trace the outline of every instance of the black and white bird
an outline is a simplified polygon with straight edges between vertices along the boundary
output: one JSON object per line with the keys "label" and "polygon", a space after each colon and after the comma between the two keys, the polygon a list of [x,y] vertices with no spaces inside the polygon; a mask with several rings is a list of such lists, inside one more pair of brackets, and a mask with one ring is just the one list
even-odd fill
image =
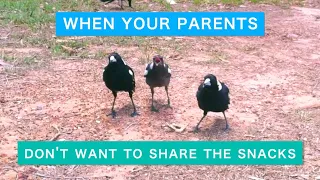
{"label": "black and white bird", "polygon": [[201,83],[196,94],[197,99],[199,108],[203,110],[203,116],[199,122],[198,123],[194,130],[197,131],[199,130],[199,126],[201,122],[206,116],[208,112],[222,112],[224,116],[226,122],[226,126],[225,130],[227,130],[229,127],[227,119],[225,115],[225,111],[229,108],[230,101],[229,94],[229,89],[224,83],[219,81],[213,74],[207,74],[204,78],[204,79],[203,83]]}
{"label": "black and white bird", "polygon": [[[114,1],[115,0],[99,0],[102,2],[107,2],[107,4],[108,4]],[[122,9],[123,9],[123,5],[122,1],[124,0],[119,0],[119,5],[121,8]],[[129,7],[133,8],[132,7],[132,0],[128,0]]]}
{"label": "black and white bird", "polygon": [[108,57],[108,61],[109,61],[108,65],[104,68],[103,77],[103,82],[104,80],[106,86],[112,91],[114,97],[111,114],[113,118],[116,117],[116,113],[114,109],[115,102],[117,97],[117,93],[121,91],[128,92],[134,109],[133,113],[130,115],[133,117],[137,115],[139,115],[136,110],[136,108],[133,99],[133,93],[135,90],[135,76],[134,72],[131,67],[129,67],[119,54],[116,52],[112,52]]}
{"label": "black and white bird", "polygon": [[157,112],[159,111],[154,107],[154,101],[153,103],[154,97],[154,88],[157,87],[165,87],[166,95],[167,93],[167,100],[169,108],[170,106],[170,100],[168,91],[168,87],[170,83],[171,73],[171,71],[168,65],[168,64],[165,63],[162,56],[158,55],[157,55],[153,57],[153,62],[150,63],[146,65],[144,76],[146,78],[146,82],[149,86],[151,90],[152,97],[152,101],[151,110]]}

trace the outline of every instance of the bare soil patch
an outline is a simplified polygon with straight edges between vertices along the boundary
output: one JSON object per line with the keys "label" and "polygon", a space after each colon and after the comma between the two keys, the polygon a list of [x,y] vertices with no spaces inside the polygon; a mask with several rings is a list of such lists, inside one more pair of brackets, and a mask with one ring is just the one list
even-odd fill
{"label": "bare soil patch", "polygon": [[[56,60],[44,67],[28,71],[12,78],[4,67],[0,72],[0,85],[1,89],[0,100],[1,113],[0,124],[0,154],[1,158],[0,166],[5,168],[0,171],[1,179],[15,179],[16,175],[21,179],[53,179],[57,177],[87,177],[87,179],[238,179],[249,179],[253,177],[265,179],[313,179],[320,176],[320,144],[319,139],[320,117],[320,21],[315,16],[320,16],[319,9],[308,10],[301,8],[282,9],[278,7],[266,5],[256,5],[232,10],[247,11],[264,11],[266,15],[266,37],[190,37],[154,38],[152,43],[159,46],[172,69],[173,77],[169,91],[173,109],[161,108],[159,113],[150,112],[151,94],[143,78],[145,53],[137,46],[92,47],[92,49],[104,49],[108,52],[116,50],[120,53],[135,71],[137,88],[134,97],[140,116],[133,118],[129,117],[132,110],[130,99],[126,93],[120,93],[116,102],[118,117],[114,120],[106,116],[110,111],[113,97],[102,81],[102,71],[107,61],[92,59],[70,60]],[[49,140],[57,133],[54,125],[64,132],[58,139],[73,140],[238,140],[293,140],[300,139],[304,141],[304,166],[299,166],[61,166],[19,167],[16,162],[16,140]],[[218,113],[210,113],[200,126],[201,131],[197,134],[188,132],[201,118],[202,112],[197,105],[195,94],[200,81],[206,73],[213,73],[231,88],[231,101],[230,110],[226,113],[231,129],[228,133],[223,131],[224,126],[223,115]],[[163,127],[166,122],[189,125],[183,133],[169,132]],[[2,50],[25,54],[47,52],[47,50],[34,48],[21,49],[6,47]],[[159,107],[167,103],[164,88],[156,90],[155,98]],[[178,48],[168,47],[169,43],[176,43]],[[6,31],[0,31],[2,36],[6,36]],[[101,174],[106,177],[95,177]]]}

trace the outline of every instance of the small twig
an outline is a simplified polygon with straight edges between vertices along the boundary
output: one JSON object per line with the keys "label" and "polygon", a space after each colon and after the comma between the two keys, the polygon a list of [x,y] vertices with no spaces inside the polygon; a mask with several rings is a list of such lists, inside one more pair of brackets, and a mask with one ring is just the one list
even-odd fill
{"label": "small twig", "polygon": [[250,137],[255,138],[257,136],[251,135],[243,135],[246,137]]}
{"label": "small twig", "polygon": [[52,141],[56,141],[59,137],[60,136],[63,134],[70,134],[74,131],[72,130],[71,130],[68,132],[61,132],[59,128],[55,126],[51,126],[57,130],[57,135],[56,133],[54,137],[49,140]]}
{"label": "small twig", "polygon": [[218,56],[218,59],[224,62],[225,62],[229,63],[230,62],[226,60],[221,57]]}
{"label": "small twig", "polygon": [[0,37],[0,39],[7,39],[11,33],[11,32],[6,35],[7,36]]}
{"label": "small twig", "polygon": [[126,131],[128,129],[132,126],[137,124],[138,123],[134,122],[132,123],[126,127],[124,131]]}
{"label": "small twig", "polygon": [[248,176],[249,179],[256,180],[264,180],[264,179],[252,176]]}
{"label": "small twig", "polygon": [[94,176],[80,177],[55,177],[39,173],[35,173],[35,175],[43,178],[58,179],[82,179],[89,178],[87,179],[98,178],[104,177],[107,178],[112,178],[111,176],[105,175]]}
{"label": "small twig", "polygon": [[90,176],[84,177],[87,178],[91,179],[94,178],[99,178],[103,177],[107,178],[111,178],[113,177],[105,174],[103,175]]}
{"label": "small twig", "polygon": [[300,175],[296,174],[291,174],[293,175],[289,175],[289,177],[298,177]]}
{"label": "small twig", "polygon": [[60,135],[62,135],[60,132],[59,128],[55,126],[51,126],[57,130],[57,134],[52,138],[51,137],[50,141],[56,141]]}
{"label": "small twig", "polygon": [[144,167],[142,167],[135,169],[134,167],[133,170],[130,172],[132,173],[140,171],[144,169]]}
{"label": "small twig", "polygon": [[52,141],[56,141],[59,137],[59,136],[63,135],[61,133],[57,133],[52,139],[49,140]]}
{"label": "small twig", "polygon": [[266,121],[264,121],[264,128],[259,132],[264,133],[265,129],[266,131],[267,126],[266,125]]}
{"label": "small twig", "polygon": [[5,81],[8,82],[10,80],[19,79],[19,77],[8,78],[6,77],[5,79],[1,79],[1,81]]}
{"label": "small twig", "polygon": [[50,176],[38,173],[35,173],[35,175],[43,178],[50,178],[55,179],[55,178]]}
{"label": "small twig", "polygon": [[314,91],[315,88],[316,90],[317,85],[318,87],[319,81],[320,78],[316,79],[317,82],[316,83],[314,86],[312,91]]}
{"label": "small twig", "polygon": [[11,167],[3,167],[3,170],[12,170],[18,173],[19,172],[15,169]]}
{"label": "small twig", "polygon": [[172,124],[166,123],[166,126],[170,128],[176,132],[180,133],[183,132],[188,125],[188,124],[185,126],[176,125],[175,123]]}

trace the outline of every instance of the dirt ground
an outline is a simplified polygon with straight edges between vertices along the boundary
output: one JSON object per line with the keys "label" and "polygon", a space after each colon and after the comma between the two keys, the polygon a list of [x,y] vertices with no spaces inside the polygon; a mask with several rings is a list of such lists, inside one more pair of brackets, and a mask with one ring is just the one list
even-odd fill
{"label": "dirt ground", "polygon": [[[268,5],[253,5],[232,9],[239,11],[264,11],[266,15],[266,36],[262,37],[150,37],[152,42],[160,46],[167,62],[171,67],[173,76],[169,92],[173,109],[161,108],[159,113],[150,112],[151,95],[143,77],[145,65],[141,61],[146,55],[136,46],[90,47],[94,50],[104,49],[108,52],[115,50],[119,52],[136,73],[136,89],[134,100],[141,115],[135,118],[129,117],[132,110],[130,99],[126,93],[120,93],[116,102],[118,117],[114,120],[105,115],[110,112],[113,97],[102,81],[102,73],[107,61],[94,59],[68,60],[53,60],[48,64],[35,69],[19,73],[19,67],[13,70],[17,75],[8,77],[8,71],[2,65],[0,75],[1,99],[0,133],[1,179],[53,179],[57,178],[82,179],[234,179],[320,179],[320,45],[320,7],[315,0],[313,6],[319,9],[293,8],[284,8]],[[17,166],[16,155],[16,140],[50,140],[57,132],[55,126],[63,133],[57,140],[228,140],[304,140],[304,164],[300,166],[23,166]],[[230,87],[231,106],[226,113],[231,130],[227,132],[222,131],[225,125],[222,113],[210,113],[200,126],[201,131],[195,134],[189,132],[201,118],[202,112],[197,105],[195,94],[201,79],[206,73],[213,73]],[[46,54],[48,50],[39,48],[14,48],[8,46],[1,48],[2,52],[14,52],[18,54]],[[187,126],[186,131],[179,133],[170,131],[163,126],[167,123],[174,123]],[[157,108],[167,103],[164,88],[156,89]],[[1,36],[7,35],[9,29],[0,28]],[[166,44],[176,44],[176,48]],[[217,56],[212,54],[222,54]]]}

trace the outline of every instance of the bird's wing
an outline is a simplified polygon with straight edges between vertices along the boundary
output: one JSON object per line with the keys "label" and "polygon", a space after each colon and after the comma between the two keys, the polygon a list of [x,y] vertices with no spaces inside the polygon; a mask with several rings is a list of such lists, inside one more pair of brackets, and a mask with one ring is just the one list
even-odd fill
{"label": "bird's wing", "polygon": [[223,83],[221,83],[222,87],[222,92],[226,98],[228,102],[229,105],[230,103],[229,92],[230,92],[228,87]]}
{"label": "bird's wing", "polygon": [[144,77],[148,77],[147,76],[152,69],[153,67],[153,63],[148,63],[150,64],[147,64],[145,69],[144,76]]}
{"label": "bird's wing", "polygon": [[168,64],[164,64],[164,66],[166,70],[166,73],[167,71],[169,78],[171,75],[171,70]]}
{"label": "bird's wing", "polygon": [[135,90],[135,75],[133,69],[131,67],[127,66],[128,70],[128,72],[132,78],[133,89],[134,88]]}
{"label": "bird's wing", "polygon": [[225,93],[228,94],[229,94],[229,88],[224,84],[226,83],[220,83],[222,84],[222,88]]}
{"label": "bird's wing", "polygon": [[106,82],[107,80],[107,67],[105,67],[103,73],[103,81]]}
{"label": "bird's wing", "polygon": [[203,84],[201,84],[198,86],[198,90],[196,94],[196,97],[199,98],[203,89]]}

